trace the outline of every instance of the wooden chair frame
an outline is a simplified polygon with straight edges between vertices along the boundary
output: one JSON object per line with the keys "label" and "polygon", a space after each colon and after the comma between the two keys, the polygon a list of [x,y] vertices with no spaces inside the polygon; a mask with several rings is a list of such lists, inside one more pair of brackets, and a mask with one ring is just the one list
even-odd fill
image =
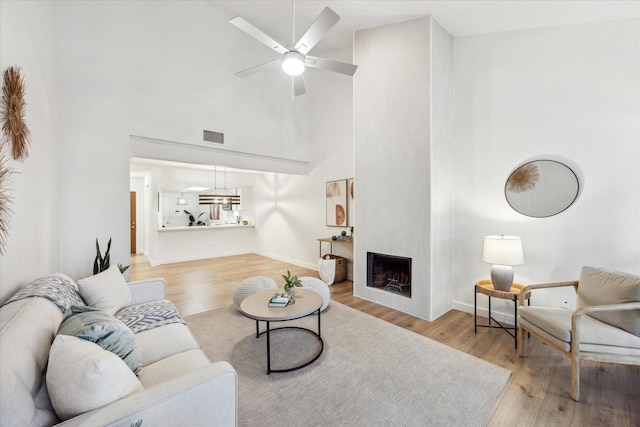
{"label": "wooden chair frame", "polygon": [[[524,335],[525,330],[552,348],[571,360],[571,396],[574,401],[580,401],[579,383],[580,379],[580,361],[585,360],[634,365],[640,365],[640,356],[598,352],[580,351],[580,335],[581,319],[583,315],[598,312],[610,312],[640,309],[640,302],[628,303],[583,307],[573,312],[571,323],[571,338],[570,351],[566,351],[520,323],[518,333],[518,356],[524,357],[525,342]],[[524,306],[524,296],[529,291],[535,289],[553,288],[573,286],[577,294],[579,281],[561,282],[529,285],[524,287],[519,295],[519,305]]]}

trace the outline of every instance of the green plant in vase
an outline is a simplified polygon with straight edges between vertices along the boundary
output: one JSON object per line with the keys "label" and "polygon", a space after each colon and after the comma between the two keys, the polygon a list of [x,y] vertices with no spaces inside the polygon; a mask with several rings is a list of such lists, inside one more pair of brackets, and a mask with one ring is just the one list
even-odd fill
{"label": "green plant in vase", "polygon": [[303,287],[301,280],[296,276],[291,276],[290,270],[287,270],[287,275],[281,275],[285,281],[284,290],[286,294],[288,294],[292,302],[294,302],[294,291],[295,287]]}

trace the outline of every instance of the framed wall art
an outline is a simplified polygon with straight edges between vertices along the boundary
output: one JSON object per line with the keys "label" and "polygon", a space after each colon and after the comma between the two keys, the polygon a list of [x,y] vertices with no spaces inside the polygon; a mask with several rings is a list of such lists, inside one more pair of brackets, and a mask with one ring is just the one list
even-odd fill
{"label": "framed wall art", "polygon": [[354,227],[354,211],[355,213],[354,204],[354,178],[350,178],[347,182],[347,226]]}
{"label": "framed wall art", "polygon": [[347,179],[342,180],[330,181],[326,183],[326,225],[329,226],[347,227]]}

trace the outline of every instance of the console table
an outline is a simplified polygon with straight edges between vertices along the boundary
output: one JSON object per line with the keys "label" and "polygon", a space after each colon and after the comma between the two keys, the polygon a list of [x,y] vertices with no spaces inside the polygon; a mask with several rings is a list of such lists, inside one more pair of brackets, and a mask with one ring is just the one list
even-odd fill
{"label": "console table", "polygon": [[322,256],[322,244],[325,243],[329,243],[330,245],[330,253],[333,254],[333,246],[334,242],[336,244],[343,245],[351,247],[353,246],[353,241],[351,237],[347,237],[345,241],[335,240],[330,239],[332,238],[318,238],[319,244],[319,254],[321,258]]}

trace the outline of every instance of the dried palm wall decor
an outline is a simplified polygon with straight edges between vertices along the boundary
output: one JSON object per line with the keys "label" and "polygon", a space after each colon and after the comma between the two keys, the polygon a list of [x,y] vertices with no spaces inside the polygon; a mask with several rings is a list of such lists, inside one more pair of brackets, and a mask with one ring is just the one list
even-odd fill
{"label": "dried palm wall decor", "polygon": [[26,106],[24,82],[18,67],[10,67],[3,72],[2,98],[0,100],[0,119],[2,123],[2,135],[0,139],[0,255],[4,255],[8,237],[12,199],[8,192],[8,180],[12,170],[6,165],[5,149],[9,150],[14,160],[22,161],[27,158],[29,145],[30,133],[25,120]]}
{"label": "dried palm wall decor", "polygon": [[512,192],[519,193],[531,190],[535,187],[539,177],[539,172],[537,166],[532,163],[527,163],[514,171],[508,179],[507,184],[507,190]]}
{"label": "dried palm wall decor", "polygon": [[27,158],[30,139],[30,133],[25,120],[26,106],[24,82],[18,67],[9,67],[4,73],[3,91],[2,100],[2,143],[10,143],[12,157],[16,160],[22,161]]}
{"label": "dried palm wall decor", "polygon": [[0,152],[0,255],[4,255],[8,236],[9,226],[9,222],[11,210],[12,199],[7,192],[7,182],[10,172],[10,171],[6,166],[4,155]]}

